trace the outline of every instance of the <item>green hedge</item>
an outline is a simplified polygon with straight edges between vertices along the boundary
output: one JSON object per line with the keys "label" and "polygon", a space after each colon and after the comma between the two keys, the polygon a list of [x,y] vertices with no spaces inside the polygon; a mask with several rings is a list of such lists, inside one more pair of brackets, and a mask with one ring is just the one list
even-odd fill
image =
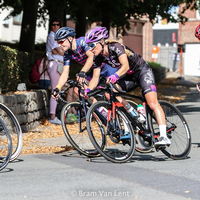
{"label": "green hedge", "polygon": [[16,91],[16,90],[18,83],[24,82],[26,83],[27,82],[30,69],[29,62],[29,57],[28,53],[24,52],[21,52],[15,49],[11,49],[10,47],[2,45],[0,45],[0,87],[2,91],[2,93],[5,93],[11,91]]}
{"label": "green hedge", "polygon": [[148,62],[148,63],[151,67],[153,69],[157,69],[161,67],[161,64],[154,62]]}
{"label": "green hedge", "polygon": [[166,68],[161,66],[161,64],[153,62],[148,62],[148,63],[151,67],[153,71],[155,77],[156,83],[158,83],[165,79],[166,77]]}

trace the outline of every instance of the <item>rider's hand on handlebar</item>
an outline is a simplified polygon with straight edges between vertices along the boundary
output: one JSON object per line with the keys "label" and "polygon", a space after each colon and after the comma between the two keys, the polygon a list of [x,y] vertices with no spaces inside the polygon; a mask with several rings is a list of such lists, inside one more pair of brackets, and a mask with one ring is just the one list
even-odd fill
{"label": "rider's hand on handlebar", "polygon": [[119,78],[118,74],[115,73],[107,78],[107,82],[105,83],[111,82],[112,84],[116,83]]}
{"label": "rider's hand on handlebar", "polygon": [[[84,97],[87,98],[88,98],[87,93],[91,91],[88,87],[85,91],[84,89]],[[83,96],[83,94],[81,93],[82,98]]]}
{"label": "rider's hand on handlebar", "polygon": [[59,89],[58,88],[54,88],[56,89],[52,90],[51,94],[53,99],[56,100],[59,96]]}
{"label": "rider's hand on handlebar", "polygon": [[76,73],[77,80],[81,85],[84,81],[85,83],[85,78],[87,77],[84,71],[80,71],[77,75]]}

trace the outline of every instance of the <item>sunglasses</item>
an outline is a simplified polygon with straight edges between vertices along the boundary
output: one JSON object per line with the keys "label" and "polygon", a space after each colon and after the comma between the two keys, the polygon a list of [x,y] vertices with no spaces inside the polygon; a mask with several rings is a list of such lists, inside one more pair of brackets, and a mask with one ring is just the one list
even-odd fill
{"label": "sunglasses", "polygon": [[60,23],[53,23],[52,26],[60,26]]}
{"label": "sunglasses", "polygon": [[96,45],[100,42],[96,42],[92,43],[89,43],[88,46],[91,50],[92,49],[96,47]]}
{"label": "sunglasses", "polygon": [[57,41],[57,43],[62,45],[66,39],[62,39],[64,40]]}

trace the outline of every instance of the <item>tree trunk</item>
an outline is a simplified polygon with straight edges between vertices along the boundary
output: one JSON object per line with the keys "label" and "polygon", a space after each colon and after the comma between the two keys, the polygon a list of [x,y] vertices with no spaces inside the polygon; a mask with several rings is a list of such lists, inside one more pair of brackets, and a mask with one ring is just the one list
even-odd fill
{"label": "tree trunk", "polygon": [[107,28],[108,32],[110,31],[110,21],[111,23],[109,12],[108,12],[104,14],[102,18],[102,26]]}
{"label": "tree trunk", "polygon": [[31,53],[30,54],[30,65],[33,65],[34,61],[35,45],[35,38],[37,14],[38,4],[39,0],[34,0],[30,1],[28,0],[24,0],[23,3],[24,3],[23,8],[23,15],[21,31],[19,46],[19,50],[22,51]]}
{"label": "tree trunk", "polygon": [[78,5],[79,8],[76,13],[76,31],[75,29],[76,34],[76,38],[80,37],[85,35],[86,31],[86,27],[87,21],[86,16],[87,18],[87,6],[88,0],[83,0],[85,1],[80,1],[80,3]]}
{"label": "tree trunk", "polygon": [[[60,19],[61,23],[61,27],[66,26],[66,1],[64,0],[60,0],[56,2],[56,7],[55,5],[55,1],[53,1],[45,0],[45,4],[47,8],[49,16],[49,19],[51,19],[55,17],[58,17]],[[47,32],[50,32],[51,28],[50,23],[49,25],[49,31]]]}

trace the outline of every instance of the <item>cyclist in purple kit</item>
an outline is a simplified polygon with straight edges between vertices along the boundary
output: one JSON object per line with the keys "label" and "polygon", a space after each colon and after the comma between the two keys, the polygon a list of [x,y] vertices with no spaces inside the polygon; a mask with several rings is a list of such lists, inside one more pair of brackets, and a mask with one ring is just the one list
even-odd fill
{"label": "cyclist in purple kit", "polygon": [[[96,27],[88,32],[86,35],[86,42],[90,48],[91,51],[94,55],[94,65],[93,76],[90,82],[88,87],[85,91],[85,96],[91,90],[97,86],[101,70],[101,64],[104,63],[109,64],[111,67],[119,69],[119,70],[108,77],[107,80],[114,84],[116,82],[121,89],[126,91],[130,91],[137,87],[136,83],[138,83],[140,86],[149,106],[154,112],[157,118],[158,124],[159,124],[160,136],[155,144],[156,146],[163,145],[170,145],[171,141],[167,138],[166,131],[166,125],[164,112],[158,102],[157,97],[157,93],[155,84],[155,80],[153,72],[150,66],[145,62],[141,56],[124,45],[115,40],[104,40],[108,38],[108,30],[104,27]],[[132,109],[128,103],[123,99],[121,97],[121,103],[128,108]]]}

